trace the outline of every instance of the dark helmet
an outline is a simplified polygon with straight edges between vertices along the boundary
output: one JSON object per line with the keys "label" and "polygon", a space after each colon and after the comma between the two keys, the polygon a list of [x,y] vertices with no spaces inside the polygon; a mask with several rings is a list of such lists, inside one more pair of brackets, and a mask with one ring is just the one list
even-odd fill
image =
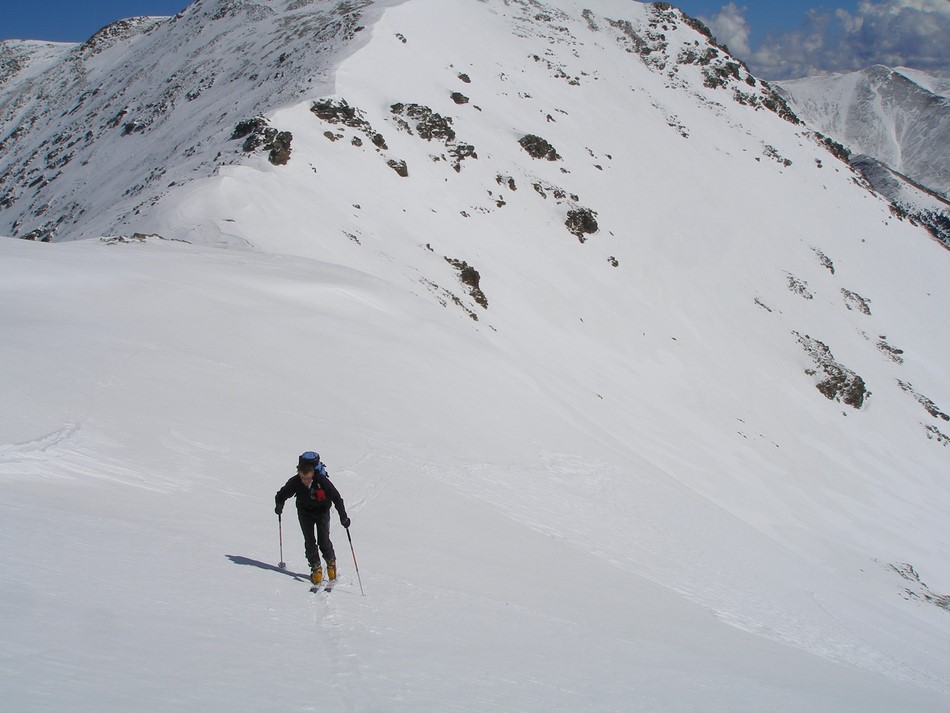
{"label": "dark helmet", "polygon": [[298,461],[298,468],[302,467],[315,468],[319,464],[320,460],[319,454],[313,451],[308,451],[300,454]]}

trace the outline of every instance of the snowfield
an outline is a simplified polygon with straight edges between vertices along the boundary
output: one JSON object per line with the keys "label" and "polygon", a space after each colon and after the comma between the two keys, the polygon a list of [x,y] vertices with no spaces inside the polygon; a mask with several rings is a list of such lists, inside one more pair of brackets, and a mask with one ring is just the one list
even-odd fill
{"label": "snowfield", "polygon": [[[950,254],[921,229],[897,218],[809,133],[766,107],[768,89],[726,65],[697,63],[707,40],[675,11],[629,2],[410,0],[369,4],[353,43],[298,101],[287,86],[265,118],[269,127],[293,134],[289,162],[276,165],[229,134],[246,115],[228,115],[217,139],[188,135],[191,167],[224,155],[211,174],[179,177],[144,203],[85,178],[88,204],[104,208],[50,243],[0,239],[0,632],[0,695],[14,711],[554,711],[943,712],[950,709],[950,488],[948,462]],[[302,540],[290,506],[284,511],[282,572],[273,496],[307,449],[319,451],[346,502],[365,597],[361,593],[345,531],[332,520],[341,580],[331,593],[309,591]],[[261,0],[208,19],[225,4],[193,5],[176,20],[122,40],[130,46],[215,22],[280,27],[284,4]],[[150,141],[146,130],[89,150],[89,177],[127,151],[130,176],[158,171],[131,158]],[[2,213],[6,233],[36,228],[27,195]],[[453,137],[423,138],[418,117],[434,115],[452,118]],[[518,143],[527,134],[549,141],[559,160],[533,159]],[[345,101],[359,122],[335,124],[312,105]],[[598,229],[573,235],[566,223],[579,208],[592,210]],[[70,240],[102,224],[115,227],[110,238]],[[201,50],[224,62],[236,49],[220,42]],[[707,66],[724,66],[725,85],[708,82]],[[180,113],[181,140],[197,126]],[[404,178],[388,162],[406,161]]]}

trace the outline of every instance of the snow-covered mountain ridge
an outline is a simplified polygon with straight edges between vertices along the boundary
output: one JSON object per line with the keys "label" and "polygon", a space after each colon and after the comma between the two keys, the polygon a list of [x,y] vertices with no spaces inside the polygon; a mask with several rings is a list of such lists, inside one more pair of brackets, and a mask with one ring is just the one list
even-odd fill
{"label": "snow-covered mountain ridge", "polygon": [[936,238],[950,247],[950,100],[947,96],[947,81],[915,70],[874,66],[861,71],[785,81],[778,84],[779,90],[792,104],[796,112],[812,126],[844,145],[855,156],[855,165],[877,190],[894,202],[896,206],[924,224]]}
{"label": "snow-covered mountain ridge", "polygon": [[[327,73],[339,51],[353,41],[367,1],[344,3],[296,3],[297,11],[284,8],[285,3],[251,2],[196,2],[173,18],[135,18],[107,27],[81,45],[7,41],[0,44],[0,207],[13,235],[32,233],[40,240],[60,232],[70,239],[108,233],[120,218],[143,211],[171,186],[213,173],[222,162],[218,155],[234,128],[224,117],[252,117],[268,108],[284,104],[309,91],[312,83],[328,84]],[[113,176],[115,182],[103,187],[103,176]],[[103,196],[101,203],[90,202],[91,195]]]}
{"label": "snow-covered mountain ridge", "polygon": [[935,86],[935,77],[926,82],[917,72],[918,83],[898,70],[882,66],[874,66],[858,72],[820,76],[780,82],[780,86],[793,104],[797,113],[811,124],[846,145],[853,153],[868,155],[909,176],[946,198],[950,196],[950,101],[927,87]]}
{"label": "snow-covered mountain ridge", "polygon": [[[169,20],[144,19],[113,30],[90,60],[76,47],[29,45],[3,96],[8,231],[55,241],[0,240],[0,380],[6,408],[0,417],[0,509],[4,699],[25,710],[380,710],[945,711],[950,697],[947,445],[950,341],[941,326],[950,291],[948,253],[876,195],[760,82],[670,6],[615,1],[413,0],[379,3],[278,2],[202,3]],[[301,450],[320,449],[350,511],[366,597],[360,595],[344,532],[333,522],[343,581],[329,598],[313,598],[293,575],[304,567],[293,517],[284,512],[282,545],[290,573],[280,573],[272,496]],[[45,88],[62,85],[70,100],[59,104]],[[318,676],[287,676],[310,661]]]}
{"label": "snow-covered mountain ridge", "polygon": [[[388,4],[364,1],[340,3],[224,2],[194,4],[172,19],[138,18],[115,24],[78,46],[11,41],[0,44],[0,132],[3,155],[0,208],[9,233],[39,239],[73,239],[120,232],[124,226],[136,224],[165,193],[182,182],[213,174],[220,166],[240,161],[243,144],[232,141],[239,123],[300,97],[333,90],[332,68],[341,54],[357,47],[362,24]],[[735,100],[788,113],[782,100],[712,42],[706,29],[661,2],[636,24],[584,11],[593,28],[599,20],[606,34],[676,85],[679,67],[696,64],[707,88],[721,88]],[[571,41],[542,6],[526,4],[521,7],[521,31],[561,43]],[[553,75],[579,86],[582,78],[566,76],[562,61],[553,62],[542,54],[531,57]],[[106,191],[91,191],[87,176],[120,175],[123,181]],[[90,193],[111,195],[107,204],[89,204]],[[682,27],[671,45],[664,28]]]}

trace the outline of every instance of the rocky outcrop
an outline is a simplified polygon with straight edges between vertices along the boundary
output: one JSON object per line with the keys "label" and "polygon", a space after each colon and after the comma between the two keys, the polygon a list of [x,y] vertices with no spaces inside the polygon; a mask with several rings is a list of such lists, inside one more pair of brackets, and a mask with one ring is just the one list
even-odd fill
{"label": "rocky outcrop", "polygon": [[829,347],[822,342],[807,335],[803,336],[797,332],[793,332],[808,354],[813,360],[817,368],[813,370],[807,370],[806,373],[820,378],[815,387],[829,400],[845,403],[855,409],[861,409],[870,394],[863,379],[854,372],[836,361]]}

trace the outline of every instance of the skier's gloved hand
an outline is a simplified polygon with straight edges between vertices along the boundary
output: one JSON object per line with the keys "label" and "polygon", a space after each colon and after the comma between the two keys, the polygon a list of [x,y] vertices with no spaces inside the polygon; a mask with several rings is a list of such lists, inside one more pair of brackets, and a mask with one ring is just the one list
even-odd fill
{"label": "skier's gloved hand", "polygon": [[351,523],[351,521],[349,517],[341,517],[341,525],[346,529],[348,529]]}
{"label": "skier's gloved hand", "polygon": [[282,514],[283,506],[282,502],[281,504],[277,504],[275,507],[275,513],[279,516]]}

